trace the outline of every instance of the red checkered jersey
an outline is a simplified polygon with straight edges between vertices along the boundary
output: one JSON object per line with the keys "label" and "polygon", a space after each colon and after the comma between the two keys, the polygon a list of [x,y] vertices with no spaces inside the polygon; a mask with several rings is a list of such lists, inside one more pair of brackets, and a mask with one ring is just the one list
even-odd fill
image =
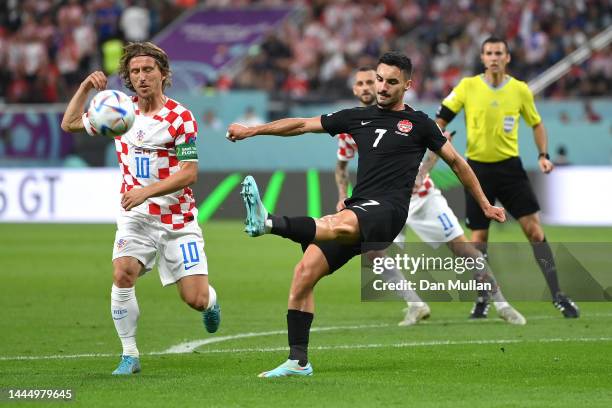
{"label": "red checkered jersey", "polygon": [[[337,156],[338,160],[347,162],[354,158],[357,151],[357,146],[354,140],[350,134],[346,133],[342,133],[338,135],[338,145]],[[427,195],[434,186],[433,180],[430,178],[429,174],[427,174],[420,188],[413,194],[417,194],[420,197]]]}
{"label": "red checkered jersey", "polygon": [[[164,179],[175,173],[179,170],[179,161],[177,157],[177,146],[189,143],[195,143],[197,135],[197,124],[191,112],[175,100],[168,98],[162,109],[153,117],[141,115],[136,104],[138,97],[134,97],[136,117],[133,127],[125,134],[115,138],[116,149],[123,180],[121,187],[121,194],[138,186],[146,186]],[[178,191],[164,196],[150,198],[130,211],[154,218],[174,230],[181,229],[188,223],[197,218],[197,210],[192,191],[188,186]],[[197,161],[196,158],[188,161]]]}

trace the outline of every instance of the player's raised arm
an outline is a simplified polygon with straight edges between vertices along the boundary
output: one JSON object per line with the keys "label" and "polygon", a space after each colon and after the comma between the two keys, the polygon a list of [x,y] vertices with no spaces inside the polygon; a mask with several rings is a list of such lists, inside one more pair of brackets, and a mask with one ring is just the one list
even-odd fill
{"label": "player's raised arm", "polygon": [[286,118],[256,126],[249,127],[234,123],[229,126],[227,132],[226,137],[232,142],[259,135],[290,136],[295,136],[311,132],[320,133],[325,132],[321,123],[321,118],[318,116],[310,118]]}
{"label": "player's raised arm", "polygon": [[499,222],[504,222],[506,218],[505,213],[503,208],[496,207],[491,205],[485,195],[476,176],[473,171],[464,159],[459,154],[455,149],[450,142],[446,142],[436,153],[448,164],[458,177],[463,185],[468,189],[471,194],[479,204],[484,213],[487,218],[493,219]]}
{"label": "player's raised arm", "polygon": [[102,71],[96,71],[91,74],[82,82],[70,101],[64,114],[61,124],[61,128],[67,132],[75,132],[73,133],[84,131],[84,126],[82,116],[89,91],[94,88],[98,91],[106,89],[107,83],[107,79],[105,75]]}

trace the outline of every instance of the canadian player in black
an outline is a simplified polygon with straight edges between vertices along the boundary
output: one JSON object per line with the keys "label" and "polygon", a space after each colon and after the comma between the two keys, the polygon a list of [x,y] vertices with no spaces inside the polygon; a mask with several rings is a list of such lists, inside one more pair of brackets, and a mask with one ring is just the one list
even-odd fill
{"label": "canadian player in black", "polygon": [[[259,135],[295,136],[307,133],[351,133],[359,149],[358,179],[351,199],[346,202],[347,206],[344,210],[320,218],[268,215],[257,194],[254,200],[247,202],[249,217],[255,213],[268,216],[261,223],[255,222],[247,226],[247,231],[252,237],[270,233],[288,238],[302,244],[305,253],[295,268],[289,296],[287,318],[290,352],[288,360],[273,370],[262,373],[261,377],[274,377],[294,375],[312,375],[312,369],[307,356],[308,338],[314,310],[314,287],[320,279],[336,269],[353,256],[369,249],[367,243],[391,242],[403,227],[407,216],[411,191],[420,162],[427,148],[435,152],[450,166],[464,185],[473,195],[487,217],[502,222],[506,219],[504,210],[491,205],[486,198],[473,171],[442,134],[436,124],[423,113],[415,111],[403,104],[404,93],[411,87],[411,61],[405,55],[392,52],[381,56],[376,69],[376,90],[377,106],[369,108],[354,108],[312,118],[288,118],[253,127],[231,124],[226,137],[233,142]],[[246,177],[244,186],[250,188],[245,194],[252,194],[257,189],[252,178]],[[332,246],[330,252],[322,250],[328,245]],[[253,210],[253,202],[258,207]]]}

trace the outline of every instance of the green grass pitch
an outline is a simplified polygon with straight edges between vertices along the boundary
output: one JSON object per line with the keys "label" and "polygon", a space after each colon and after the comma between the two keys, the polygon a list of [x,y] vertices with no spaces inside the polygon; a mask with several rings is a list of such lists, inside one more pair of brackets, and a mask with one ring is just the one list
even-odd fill
{"label": "green grass pitch", "polygon": [[[71,388],[76,396],[69,406],[189,407],[375,407],[575,407],[609,407],[612,396],[612,303],[580,303],[583,316],[577,320],[564,320],[549,302],[528,302],[515,304],[529,320],[525,327],[513,327],[491,316],[488,321],[470,322],[467,318],[471,303],[433,303],[431,320],[415,327],[401,328],[396,325],[402,317],[402,303],[361,303],[358,260],[320,282],[316,292],[317,305],[310,354],[315,372],[312,378],[259,379],[255,374],[274,367],[286,359],[286,298],[294,263],[300,258],[299,246],[277,237],[247,238],[239,222],[215,222],[203,225],[211,280],[218,292],[223,312],[222,328],[213,336],[203,330],[201,316],[182,303],[174,287],[162,288],[155,270],[138,281],[137,292],[141,313],[137,337],[144,372],[128,378],[114,378],[110,374],[119,360],[120,348],[109,313],[111,277],[110,259],[114,225],[28,225],[0,224],[0,341],[0,388]],[[603,242],[612,240],[612,228],[559,228],[547,227],[549,241]],[[492,241],[523,241],[516,223],[493,228]],[[192,353],[168,354],[171,347],[200,339]]]}

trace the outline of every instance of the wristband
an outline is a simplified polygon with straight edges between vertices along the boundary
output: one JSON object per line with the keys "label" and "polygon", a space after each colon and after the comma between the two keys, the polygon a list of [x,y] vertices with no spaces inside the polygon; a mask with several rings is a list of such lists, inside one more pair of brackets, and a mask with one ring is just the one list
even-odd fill
{"label": "wristband", "polygon": [[547,159],[548,160],[550,160],[550,157],[548,153],[539,153],[538,158],[538,160],[542,158],[543,157]]}

